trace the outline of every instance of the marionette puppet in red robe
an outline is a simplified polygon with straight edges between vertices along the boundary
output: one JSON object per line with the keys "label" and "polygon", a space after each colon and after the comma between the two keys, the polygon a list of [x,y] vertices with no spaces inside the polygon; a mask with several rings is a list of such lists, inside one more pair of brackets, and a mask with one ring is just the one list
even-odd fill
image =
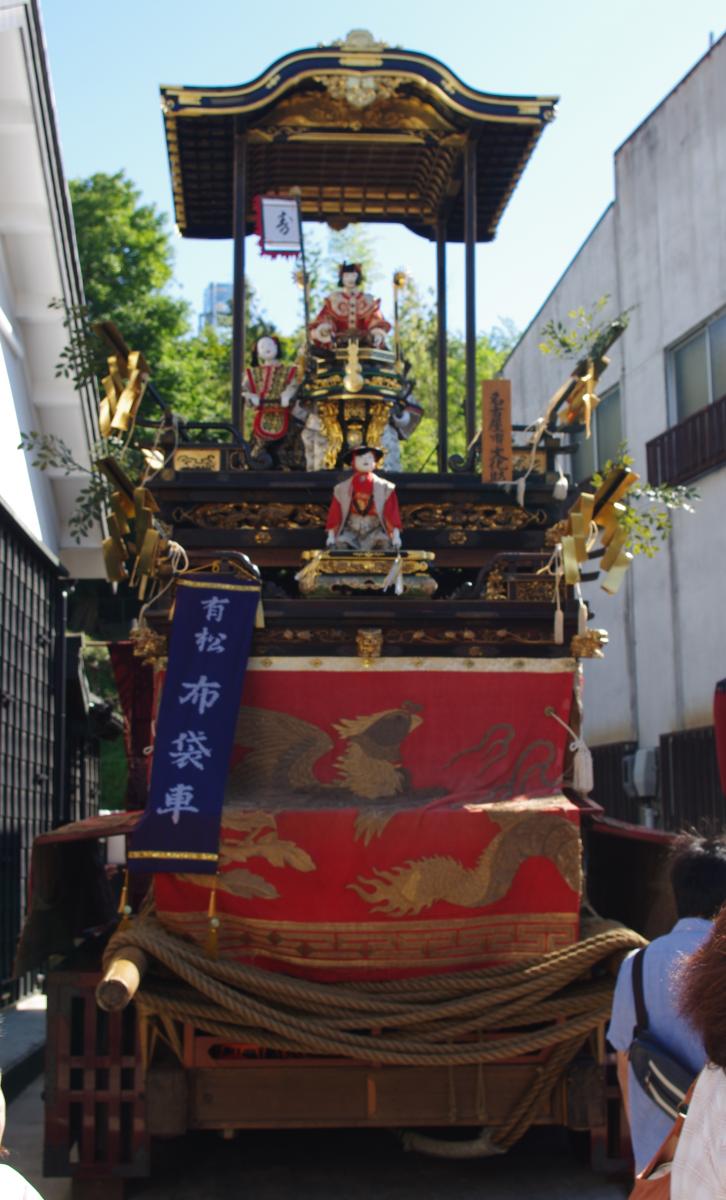
{"label": "marionette puppet in red robe", "polygon": [[361,445],[348,451],[343,460],[353,466],[353,475],[334,487],[326,524],[328,547],[363,551],[382,550],[400,550],[402,522],[394,484],[375,474],[373,469],[383,456],[383,451],[376,447]]}
{"label": "marionette puppet in red robe", "polygon": [[257,340],[252,357],[252,366],[246,370],[243,393],[245,400],[255,411],[252,430],[253,437],[263,444],[276,442],[285,437],[290,426],[290,405],[297,392],[296,367],[280,362],[280,343],[275,336],[263,336]]}
{"label": "marionette puppet in red robe", "polygon": [[368,344],[375,348],[385,348],[385,336],[391,329],[390,323],[383,317],[378,299],[363,291],[360,285],[363,277],[360,264],[342,263],[339,273],[339,290],[332,292],[326,299],[320,311],[309,326],[311,343],[316,346],[330,348],[355,336],[362,343]]}

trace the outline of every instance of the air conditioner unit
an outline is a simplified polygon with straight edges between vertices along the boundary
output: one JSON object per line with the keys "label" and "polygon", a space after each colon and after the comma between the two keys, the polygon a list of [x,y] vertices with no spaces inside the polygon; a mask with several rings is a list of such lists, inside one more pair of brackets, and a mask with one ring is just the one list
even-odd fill
{"label": "air conditioner unit", "polygon": [[630,754],[624,756],[622,760],[622,785],[626,795],[631,798],[638,798],[655,797],[657,790],[657,748],[641,748]]}

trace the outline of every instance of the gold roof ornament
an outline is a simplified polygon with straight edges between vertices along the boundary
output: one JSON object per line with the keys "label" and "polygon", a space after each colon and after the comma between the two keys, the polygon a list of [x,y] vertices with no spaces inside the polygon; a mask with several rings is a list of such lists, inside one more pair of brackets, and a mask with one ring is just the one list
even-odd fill
{"label": "gold roof ornament", "polygon": [[353,29],[346,35],[345,39],[338,39],[332,42],[331,46],[350,53],[368,53],[379,52],[389,48],[388,43],[376,41],[372,34],[366,29]]}
{"label": "gold roof ornament", "polygon": [[389,99],[393,96],[402,81],[401,77],[352,74],[314,77],[315,81],[323,85],[332,99],[342,101],[354,109],[362,110],[380,100]]}

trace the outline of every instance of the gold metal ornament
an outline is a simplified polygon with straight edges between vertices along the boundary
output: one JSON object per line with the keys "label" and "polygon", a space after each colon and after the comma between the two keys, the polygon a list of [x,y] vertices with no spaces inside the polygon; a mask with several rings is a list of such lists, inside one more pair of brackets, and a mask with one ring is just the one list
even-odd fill
{"label": "gold metal ornament", "polygon": [[573,635],[570,645],[570,652],[574,658],[604,658],[603,647],[607,644],[609,639],[607,631],[602,629],[589,628],[580,634]]}
{"label": "gold metal ornament", "polygon": [[375,659],[381,657],[383,646],[383,631],[379,628],[359,628],[356,633],[356,648],[357,654],[367,666]]}
{"label": "gold metal ornament", "polygon": [[346,391],[350,393],[356,393],[360,391],[363,386],[364,380],[360,368],[358,343],[354,340],[351,340],[348,345],[346,369],[343,385]]}
{"label": "gold metal ornament", "polygon": [[141,351],[132,351],[129,355],[127,361],[128,377],[123,391],[118,400],[115,412],[111,421],[111,431],[127,432],[135,419],[150,377],[149,367]]}

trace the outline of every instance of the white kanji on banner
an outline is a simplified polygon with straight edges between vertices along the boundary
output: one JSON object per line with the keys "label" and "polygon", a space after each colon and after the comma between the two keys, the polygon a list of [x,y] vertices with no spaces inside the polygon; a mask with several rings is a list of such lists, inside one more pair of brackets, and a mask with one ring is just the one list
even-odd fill
{"label": "white kanji on banner", "polygon": [[301,252],[301,234],[299,208],[296,199],[288,197],[262,196],[257,197],[259,224],[260,247],[263,254],[297,254]]}

